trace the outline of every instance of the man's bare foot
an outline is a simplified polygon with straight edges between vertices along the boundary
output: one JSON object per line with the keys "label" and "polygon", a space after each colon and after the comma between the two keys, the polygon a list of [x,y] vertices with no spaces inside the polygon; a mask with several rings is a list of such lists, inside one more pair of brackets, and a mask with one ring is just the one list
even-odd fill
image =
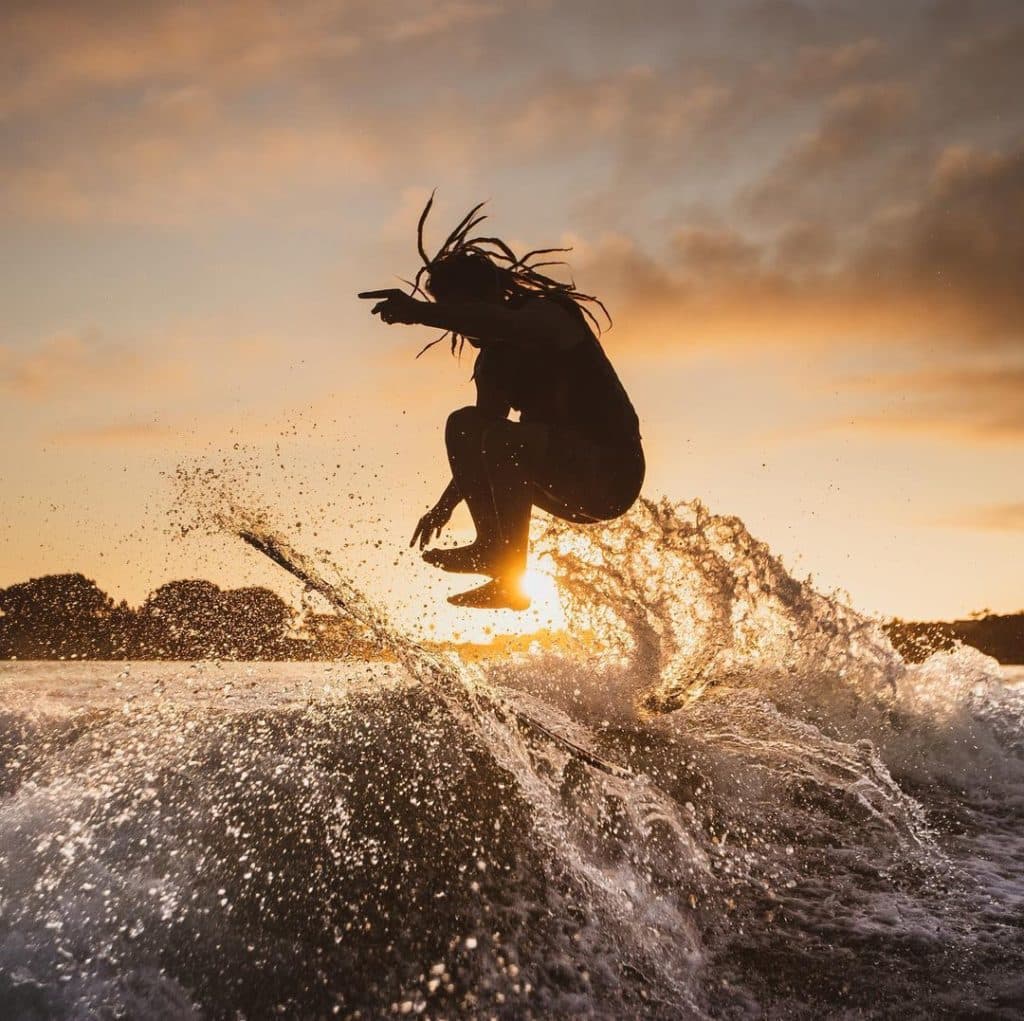
{"label": "man's bare foot", "polygon": [[494,574],[495,558],[491,548],[478,543],[474,543],[466,546],[449,549],[429,549],[422,554],[424,561],[445,571],[459,573]]}
{"label": "man's bare foot", "polygon": [[449,597],[448,602],[456,606],[481,609],[509,609],[519,611],[527,609],[530,604],[530,599],[518,583],[501,578],[496,578],[481,586]]}

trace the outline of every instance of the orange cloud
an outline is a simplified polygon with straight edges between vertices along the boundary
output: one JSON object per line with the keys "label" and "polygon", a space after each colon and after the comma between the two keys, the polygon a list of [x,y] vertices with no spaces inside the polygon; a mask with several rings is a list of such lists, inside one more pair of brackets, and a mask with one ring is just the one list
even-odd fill
{"label": "orange cloud", "polygon": [[54,6],[16,5],[4,19],[4,53],[10,79],[0,101],[0,111],[9,114],[75,98],[85,89],[104,90],[147,83],[207,81],[227,87],[260,80],[310,61],[343,57],[357,49],[361,39],[338,16],[338,9],[321,3],[284,7],[262,0],[242,4],[213,3],[194,8],[165,2],[141,5],[66,4]]}
{"label": "orange cloud", "polygon": [[986,507],[978,507],[958,518],[958,523],[971,528],[982,528],[988,531],[1024,531],[1024,502],[1015,504],[991,504]]}
{"label": "orange cloud", "polygon": [[50,438],[54,443],[63,444],[112,445],[118,447],[141,444],[150,445],[154,443],[181,446],[182,432],[169,425],[155,422],[119,422],[99,426],[64,429],[53,433]]}
{"label": "orange cloud", "polygon": [[181,365],[164,362],[153,364],[137,351],[108,342],[93,332],[60,334],[47,338],[27,349],[17,349],[8,345],[0,345],[0,387],[16,396],[29,401],[43,401],[59,395],[120,387],[128,383],[138,383],[140,379],[159,379],[169,384],[181,386],[189,373]]}
{"label": "orange cloud", "polygon": [[160,0],[144,4],[68,3],[47,5],[13,3],[0,22],[4,69],[0,69],[0,113],[8,115],[77,100],[83,92],[202,84],[227,96],[253,84],[262,87],[275,80],[334,69],[367,47],[376,48],[384,41],[419,42],[498,16],[504,5],[476,0],[444,0],[427,8],[407,0],[318,0],[281,5],[268,0],[246,0],[245,4],[215,0],[197,7]]}
{"label": "orange cloud", "polygon": [[1018,283],[1024,276],[1024,238],[1017,225],[1024,210],[1024,149],[1002,153],[956,147],[940,154],[918,201],[899,210],[865,218],[857,245],[842,248],[824,225],[794,223],[773,236],[755,238],[728,227],[681,226],[673,233],[667,257],[658,260],[628,236],[610,235],[576,253],[575,268],[585,287],[610,298],[621,322],[632,322],[630,339],[660,351],[715,342],[758,343],[774,339],[917,344],[925,342],[957,347],[1012,351],[1024,341],[1024,293]]}
{"label": "orange cloud", "polygon": [[125,223],[181,224],[194,222],[199,215],[237,216],[253,214],[268,200],[293,194],[297,186],[323,188],[369,180],[384,157],[377,141],[356,125],[342,122],[312,126],[244,126],[176,127],[154,119],[140,124],[138,132],[107,127],[110,144],[99,154],[86,148],[68,152],[59,166],[28,161],[6,173],[7,187],[0,199],[0,211],[17,218]]}
{"label": "orange cloud", "polygon": [[958,527],[990,531],[1024,532],[1024,502],[1014,502],[1010,503],[992,504],[968,509],[941,522]]}
{"label": "orange cloud", "polygon": [[1024,434],[1024,368],[1018,364],[977,370],[969,366],[954,370],[883,375],[851,382],[851,386],[882,399],[886,405],[885,411],[867,414],[858,419],[858,425],[889,431],[908,431],[932,434],[945,433],[959,437],[986,441],[1019,443]]}

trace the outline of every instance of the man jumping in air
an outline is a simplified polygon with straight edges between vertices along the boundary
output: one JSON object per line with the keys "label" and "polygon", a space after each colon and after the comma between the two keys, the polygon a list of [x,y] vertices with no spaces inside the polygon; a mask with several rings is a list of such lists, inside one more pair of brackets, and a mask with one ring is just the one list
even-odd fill
{"label": "man jumping in air", "polygon": [[[447,420],[445,438],[452,478],[434,507],[421,518],[410,542],[423,549],[442,531],[459,502],[465,500],[477,531],[474,543],[453,549],[425,549],[424,560],[446,571],[488,575],[492,580],[448,600],[464,607],[525,609],[530,603],[520,584],[526,565],[532,507],[574,523],[593,523],[619,517],[636,502],[646,470],[637,415],[590,323],[597,324],[586,303],[602,303],[538,271],[553,262],[535,260],[558,249],[536,250],[518,258],[499,238],[469,237],[484,217],[478,204],[459,224],[433,258],[427,257],[422,232],[434,198],[430,198],[418,222],[418,248],[424,264],[417,274],[411,295],[397,289],[362,292],[359,297],[379,299],[371,311],[388,324],[420,324],[445,330],[454,353],[467,341],[479,350],[473,374],[477,392],[476,405],[455,410]],[[518,423],[508,418],[511,409],[521,412]]]}

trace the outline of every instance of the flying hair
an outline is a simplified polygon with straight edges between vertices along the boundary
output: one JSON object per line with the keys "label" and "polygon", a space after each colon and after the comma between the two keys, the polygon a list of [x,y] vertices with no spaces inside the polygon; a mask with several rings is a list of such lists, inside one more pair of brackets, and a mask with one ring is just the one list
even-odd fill
{"label": "flying hair", "polygon": [[[464,216],[433,257],[429,256],[424,242],[424,228],[435,199],[433,191],[419,218],[417,226],[417,249],[423,264],[412,281],[403,281],[426,300],[432,299],[420,284],[423,279],[442,269],[469,268],[476,275],[487,269],[488,285],[493,285],[505,300],[517,300],[534,294],[571,302],[601,332],[600,324],[588,305],[599,306],[610,328],[612,320],[604,305],[597,297],[584,294],[577,290],[574,282],[562,283],[539,271],[550,266],[567,265],[563,260],[542,259],[544,256],[571,251],[571,248],[536,248],[519,257],[501,238],[485,236],[471,236],[471,232],[488,217],[480,212],[485,203],[478,203]],[[448,331],[423,347],[415,357],[449,337],[452,354],[460,354],[467,338],[453,331]]]}

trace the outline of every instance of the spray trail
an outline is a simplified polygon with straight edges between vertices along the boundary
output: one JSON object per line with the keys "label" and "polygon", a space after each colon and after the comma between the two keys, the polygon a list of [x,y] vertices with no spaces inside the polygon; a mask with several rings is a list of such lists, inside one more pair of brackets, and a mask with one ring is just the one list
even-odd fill
{"label": "spray trail", "polygon": [[0,681],[0,1001],[13,1017],[204,1016],[652,1017],[877,1015],[879,1002],[902,1016],[1017,1016],[1024,1001],[1024,950],[1018,921],[1024,902],[1024,700],[987,659],[964,648],[914,668],[901,663],[875,623],[794,578],[736,519],[712,515],[698,504],[644,503],[604,529],[548,528],[538,539],[553,562],[578,647],[475,667],[429,652],[397,630],[340,565],[299,556],[261,516],[241,512],[218,500],[213,527],[256,544],[340,609],[358,616],[398,660],[389,664],[1,664]]}

